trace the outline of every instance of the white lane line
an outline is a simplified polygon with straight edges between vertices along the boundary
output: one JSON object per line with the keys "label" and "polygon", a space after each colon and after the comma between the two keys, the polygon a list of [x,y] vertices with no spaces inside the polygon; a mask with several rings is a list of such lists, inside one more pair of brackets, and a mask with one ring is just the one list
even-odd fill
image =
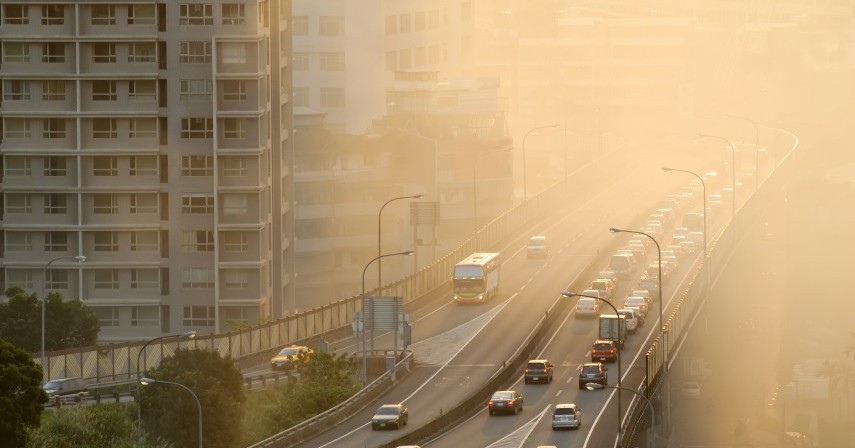
{"label": "white lane line", "polygon": [[517,448],[522,447],[524,443],[540,421],[552,406],[552,404],[547,404],[545,408],[539,414],[516,430],[499,440],[487,446],[486,448]]}

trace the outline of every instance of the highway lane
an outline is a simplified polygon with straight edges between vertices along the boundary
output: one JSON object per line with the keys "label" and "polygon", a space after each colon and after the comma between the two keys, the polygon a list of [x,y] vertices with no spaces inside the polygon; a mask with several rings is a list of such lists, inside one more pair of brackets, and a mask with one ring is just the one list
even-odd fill
{"label": "highway lane", "polygon": [[[485,327],[444,367],[420,364],[417,375],[432,380],[412,395],[398,391],[413,388],[409,380],[381,400],[385,402],[404,401],[411,409],[411,428],[427,422],[444,409],[451,407],[494,374],[517,348],[564,286],[587,267],[602,249],[610,246],[614,238],[606,229],[620,218],[622,222],[636,218],[640,203],[650,207],[668,191],[683,183],[671,176],[663,181],[657,164],[647,159],[645,164],[633,160],[614,165],[612,173],[621,180],[611,180],[609,189],[595,185],[581,185],[575,197],[583,199],[581,204],[550,225],[539,226],[530,233],[546,233],[549,239],[551,255],[546,262],[525,260],[522,251],[527,234],[510,243],[511,251],[505,250],[506,260],[503,266],[503,295],[486,306],[463,307],[449,306],[450,297],[438,308],[413,312],[416,339],[423,337],[422,328],[435,335],[460,324],[461,314],[469,318],[502,307],[489,325]],[[303,446],[375,446],[395,438],[400,431],[371,432],[367,426],[373,406],[361,414]],[[698,165],[698,161],[683,155],[682,162]],[[493,435],[482,438],[487,444],[493,440]],[[501,429],[496,436],[509,432]],[[675,155],[668,160],[674,160],[682,155]],[[470,446],[473,440],[469,439],[466,446]],[[575,239],[564,239],[568,235]]]}

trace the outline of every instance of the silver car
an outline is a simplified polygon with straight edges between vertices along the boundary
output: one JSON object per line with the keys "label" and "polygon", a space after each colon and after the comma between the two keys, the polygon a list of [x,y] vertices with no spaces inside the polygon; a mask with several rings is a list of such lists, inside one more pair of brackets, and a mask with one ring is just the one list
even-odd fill
{"label": "silver car", "polygon": [[582,410],[575,404],[557,404],[554,410],[552,418],[552,429],[554,430],[568,428],[573,429],[577,429],[581,426]]}

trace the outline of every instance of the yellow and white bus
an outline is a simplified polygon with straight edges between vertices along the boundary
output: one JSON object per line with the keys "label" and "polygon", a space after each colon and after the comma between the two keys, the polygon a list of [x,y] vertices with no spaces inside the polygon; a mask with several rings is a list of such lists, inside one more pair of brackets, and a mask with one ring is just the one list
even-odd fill
{"label": "yellow and white bus", "polygon": [[474,253],[455,265],[452,283],[455,302],[459,304],[468,303],[484,303],[498,293],[500,284],[500,265],[498,253]]}

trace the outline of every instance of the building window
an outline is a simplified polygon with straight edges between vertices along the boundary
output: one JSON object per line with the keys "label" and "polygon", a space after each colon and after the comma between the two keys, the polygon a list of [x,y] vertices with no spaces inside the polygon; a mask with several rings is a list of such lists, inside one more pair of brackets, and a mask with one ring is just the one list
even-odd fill
{"label": "building window", "polygon": [[186,194],[182,195],[182,214],[212,214],[214,210],[214,198],[211,194],[198,193],[193,194]]}
{"label": "building window", "polygon": [[28,63],[30,60],[30,44],[27,42],[3,42],[3,62],[10,63]]}
{"label": "building window", "polygon": [[119,314],[119,307],[101,306],[96,306],[91,308],[94,312],[98,319],[100,327],[117,327],[120,325]]}
{"label": "building window", "polygon": [[215,314],[214,307],[204,306],[184,306],[182,325],[187,327],[196,326],[194,327],[205,326],[211,327],[215,326]]}
{"label": "building window", "polygon": [[47,271],[46,270],[45,287],[48,290],[65,290],[69,288],[68,279],[68,271],[63,269],[52,269]]}
{"label": "building window", "polygon": [[100,80],[96,80],[92,82],[92,101],[117,101],[116,81]]}
{"label": "building window", "polygon": [[181,138],[192,139],[208,139],[213,138],[213,118],[197,118],[181,118]]}
{"label": "building window", "polygon": [[203,155],[192,155],[190,156],[182,156],[182,167],[181,176],[213,176],[213,156]]}
{"label": "building window", "polygon": [[6,194],[6,212],[12,214],[28,214],[32,213],[32,197],[28,194]]}
{"label": "building window", "polygon": [[241,231],[227,231],[223,233],[223,249],[225,252],[240,253],[245,253],[249,251],[248,238],[248,233]]}
{"label": "building window", "polygon": [[134,193],[130,195],[130,207],[129,212],[132,214],[156,214],[158,211],[158,197],[156,193]]}
{"label": "building window", "polygon": [[109,176],[111,177],[118,176],[118,158],[115,156],[95,156],[93,159],[93,176]]}
{"label": "building window", "polygon": [[244,24],[245,18],[244,4],[238,3],[224,3],[222,6],[222,23],[225,25],[237,25]]}
{"label": "building window", "polygon": [[305,71],[309,70],[309,56],[307,53],[303,53],[295,52],[292,57],[293,59],[293,68],[292,66],[293,71]]}
{"label": "building window", "polygon": [[322,36],[341,36],[345,34],[345,24],[344,17],[338,16],[321,16],[319,19],[319,34]]}
{"label": "building window", "polygon": [[211,63],[211,43],[204,41],[193,41],[191,42],[180,42],[180,48],[179,61],[182,63]]}
{"label": "building window", "polygon": [[404,70],[411,68],[411,51],[408,49],[404,49],[400,50],[398,59],[399,69]]}
{"label": "building window", "polygon": [[440,10],[431,10],[428,14],[428,27],[431,29],[436,29],[440,27]]}
{"label": "building window", "polygon": [[10,101],[27,101],[31,99],[30,90],[30,82],[27,80],[5,80],[3,83],[3,99]]}
{"label": "building window", "polygon": [[44,250],[47,252],[66,252],[68,249],[68,237],[67,233],[63,232],[45,232],[45,246]]}
{"label": "building window", "polygon": [[6,250],[11,251],[33,251],[32,240],[32,232],[18,232],[6,231]]}
{"label": "building window", "polygon": [[159,273],[157,268],[148,268],[144,269],[131,269],[131,281],[130,285],[132,289],[159,289]]}
{"label": "building window", "polygon": [[4,167],[4,171],[7,176],[32,176],[31,165],[31,158],[27,156],[6,156]]}
{"label": "building window", "polygon": [[96,193],[93,198],[94,208],[94,214],[118,214],[118,199],[115,194],[103,193]]}
{"label": "building window", "polygon": [[157,157],[155,156],[130,156],[129,175],[134,176],[149,176],[158,174]]}
{"label": "building window", "polygon": [[20,269],[7,269],[6,273],[7,277],[7,286],[10,287],[18,286],[26,290],[33,289],[32,273],[30,270]]}
{"label": "building window", "polygon": [[214,235],[212,231],[198,230],[185,230],[182,234],[182,248],[183,252],[214,252]]}
{"label": "building window", "polygon": [[308,16],[292,16],[292,36],[307,36],[309,33],[309,20]]}
{"label": "building window", "polygon": [[94,250],[97,252],[116,252],[119,250],[118,237],[118,232],[94,232]]}
{"label": "building window", "polygon": [[128,49],[128,63],[151,63],[155,62],[155,56],[154,45],[150,43],[130,43]]}
{"label": "building window", "polygon": [[411,32],[411,15],[408,13],[399,15],[399,29],[400,33],[407,33]]}
{"label": "building window", "polygon": [[224,156],[221,158],[223,169],[223,175],[226,177],[239,177],[246,176],[248,172],[247,162],[246,158],[239,156]]}
{"label": "building window", "polygon": [[223,197],[223,214],[244,214],[248,212],[248,202],[246,194],[225,194]]}
{"label": "building window", "polygon": [[182,271],[182,287],[186,289],[208,289],[214,287],[214,270],[211,268],[184,268]]}
{"label": "building window", "polygon": [[228,139],[241,139],[246,138],[247,134],[248,121],[244,118],[225,118],[223,121],[223,138]]}
{"label": "building window", "polygon": [[223,93],[223,100],[230,101],[246,100],[247,96],[246,93],[246,85],[245,81],[239,80],[227,80],[222,83]]}
{"label": "building window", "polygon": [[116,269],[93,269],[94,287],[96,289],[115,290],[119,289],[119,271]]}
{"label": "building window", "polygon": [[117,139],[117,120],[113,118],[93,118],[93,138],[98,139]]}
{"label": "building window", "polygon": [[415,27],[415,31],[419,32],[420,31],[424,31],[426,27],[426,20],[424,11],[420,11],[415,13],[415,17],[414,21]]}
{"label": "building window", "polygon": [[109,4],[93,4],[91,7],[91,25],[115,25],[116,23],[115,5]]}
{"label": "building window", "polygon": [[345,57],[343,53],[320,53],[320,71],[345,71]]}
{"label": "building window", "polygon": [[155,252],[159,250],[158,235],[157,231],[132,231],[130,234],[130,250],[136,252]]}
{"label": "building window", "polygon": [[245,289],[249,288],[249,276],[246,270],[224,270],[223,272],[224,282],[225,289]]}
{"label": "building window", "polygon": [[309,107],[310,104],[309,99],[309,89],[304,87],[295,87],[293,91],[293,105],[296,107]]}
{"label": "building window", "polygon": [[239,42],[224,42],[221,44],[222,48],[222,63],[227,64],[243,64],[247,62],[247,49],[246,44]]}
{"label": "building window", "polygon": [[213,25],[213,4],[192,3],[190,4],[179,4],[179,25]]}
{"label": "building window", "polygon": [[[158,307],[154,306],[150,306],[146,307],[131,307],[131,321],[130,323],[132,327],[155,327],[159,326],[160,317]],[[133,275],[134,271],[132,271],[132,280],[131,287],[134,288]],[[155,288],[160,286],[151,287],[149,286],[144,286],[147,288]]]}
{"label": "building window", "polygon": [[131,118],[129,122],[129,138],[155,138],[157,135],[157,123],[156,118]]}
{"label": "building window", "polygon": [[128,6],[128,13],[127,24],[155,24],[155,4],[132,4]]}
{"label": "building window", "polygon": [[10,25],[24,25],[29,24],[29,14],[28,5],[16,4],[7,4],[3,6],[3,23]]}
{"label": "building window", "polygon": [[45,195],[44,213],[49,215],[58,214],[67,214],[67,195],[60,193],[53,193]]}
{"label": "building window", "polygon": [[115,43],[109,42],[96,42],[92,44],[93,54],[93,63],[116,63],[116,58]]}
{"label": "building window", "polygon": [[44,166],[43,175],[46,177],[62,177],[67,175],[67,158],[60,156],[48,156],[44,158]]}
{"label": "building window", "polygon": [[5,126],[4,131],[4,136],[7,138],[31,138],[30,122],[28,119],[22,118],[6,118],[4,121]]}
{"label": "building window", "polygon": [[320,101],[321,107],[334,108],[343,108],[345,105],[345,96],[344,89],[338,88],[320,88]]}
{"label": "building window", "polygon": [[65,44],[61,42],[50,42],[42,44],[42,63],[65,63]]}
{"label": "building window", "polygon": [[66,85],[65,81],[55,80],[51,80],[47,81],[42,81],[42,100],[49,101],[61,101],[66,99]]}
{"label": "building window", "polygon": [[393,35],[397,33],[397,16],[391,15],[385,17],[385,35]]}
{"label": "building window", "polygon": [[156,82],[152,80],[131,80],[129,83],[128,99],[134,101],[155,101],[157,96],[156,89]]}
{"label": "building window", "polygon": [[180,98],[183,100],[207,100],[212,98],[212,92],[213,90],[212,81],[208,79],[182,79],[180,82]]}

